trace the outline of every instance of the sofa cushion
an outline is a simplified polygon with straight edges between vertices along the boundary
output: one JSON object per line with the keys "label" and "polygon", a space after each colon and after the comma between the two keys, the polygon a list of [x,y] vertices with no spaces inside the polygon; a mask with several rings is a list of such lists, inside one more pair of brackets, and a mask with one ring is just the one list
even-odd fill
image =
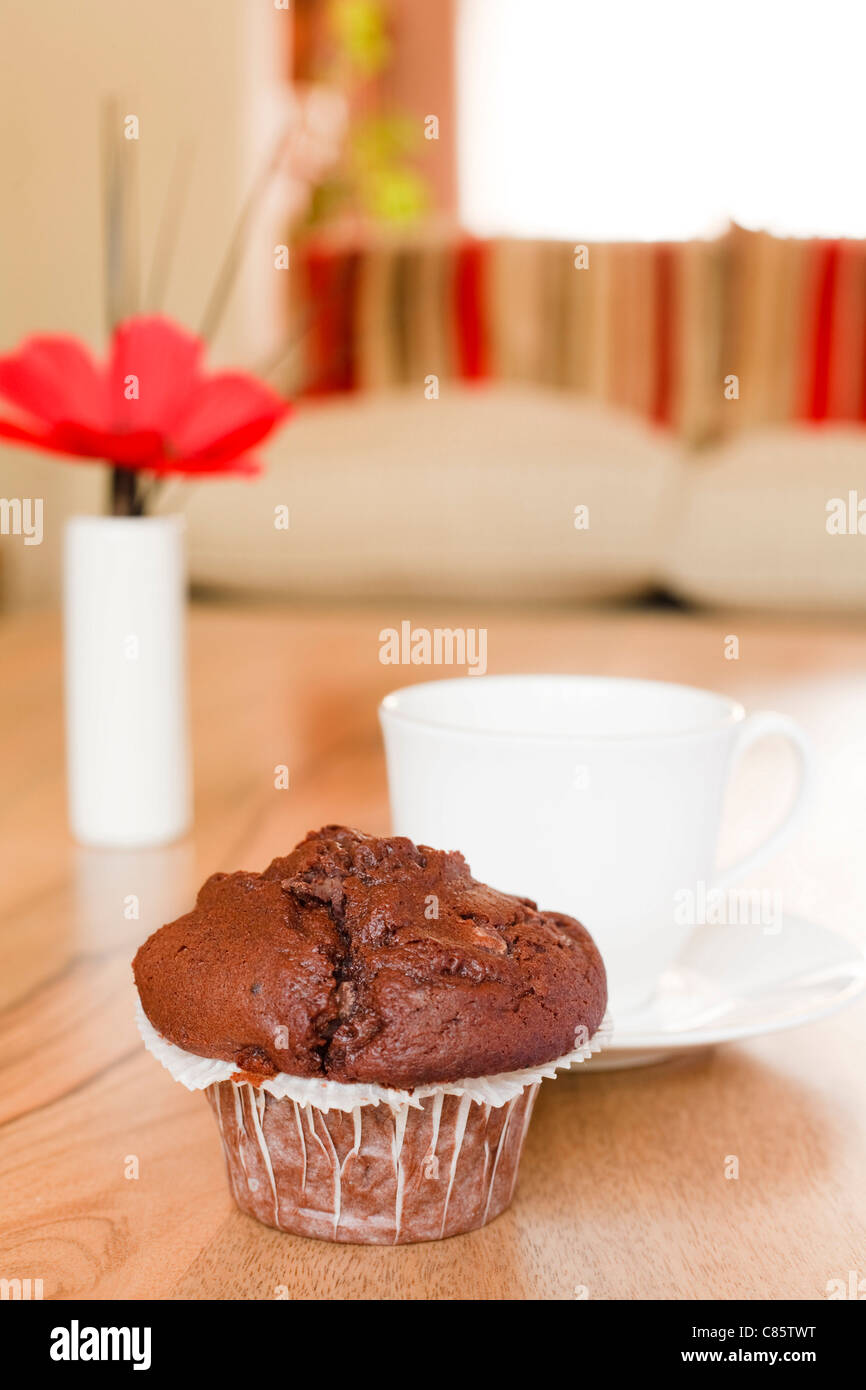
{"label": "sofa cushion", "polygon": [[[547,389],[514,387],[449,388],[438,400],[427,400],[420,388],[306,405],[268,451],[266,475],[255,481],[218,481],[170,489],[165,506],[183,505],[188,517],[192,577],[199,585],[259,593],[338,597],[398,594],[449,597],[597,598],[635,593],[656,579],[672,486],[681,466],[676,445],[641,422]],[[289,507],[289,530],[274,527],[275,507]],[[588,529],[575,529],[575,507],[588,508]]]}
{"label": "sofa cushion", "polygon": [[665,577],[674,590],[695,602],[753,607],[799,609],[866,608],[866,534],[834,534],[828,531],[829,505],[841,501],[847,511],[851,491],[866,504],[866,433],[855,428],[839,426],[801,426],[766,429],[738,436],[722,446],[695,459],[684,475],[673,544],[665,564]]}

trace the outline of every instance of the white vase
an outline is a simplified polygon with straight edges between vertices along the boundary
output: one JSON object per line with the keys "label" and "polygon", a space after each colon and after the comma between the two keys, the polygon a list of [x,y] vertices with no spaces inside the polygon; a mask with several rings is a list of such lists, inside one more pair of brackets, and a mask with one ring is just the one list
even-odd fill
{"label": "white vase", "polygon": [[175,840],[188,829],[191,819],[191,788],[185,666],[185,619],[186,585],[183,517],[75,517],[67,521],[64,552],[64,630],[69,821],[75,838],[86,844],[109,847],[145,847]]}

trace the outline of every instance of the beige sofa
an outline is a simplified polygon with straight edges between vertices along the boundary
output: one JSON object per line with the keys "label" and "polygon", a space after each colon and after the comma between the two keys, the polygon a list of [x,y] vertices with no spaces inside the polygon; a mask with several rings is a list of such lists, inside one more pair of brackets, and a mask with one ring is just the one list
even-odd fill
{"label": "beige sofa", "polygon": [[[439,400],[426,401],[420,391],[350,397],[304,406],[268,451],[266,472],[259,480],[170,484],[160,507],[183,510],[188,518],[191,578],[203,590],[286,597],[353,599],[382,595],[584,601],[631,596],[658,585],[696,603],[774,608],[866,610],[866,536],[827,533],[827,503],[853,491],[866,500],[866,442],[860,431],[835,427],[767,430],[740,436],[715,450],[687,456],[664,434],[631,417],[542,388],[493,386],[445,391]],[[99,508],[105,479],[95,467],[6,451],[0,457],[1,495],[45,496],[45,542],[25,550],[17,537],[3,538],[6,600],[16,605],[50,602],[57,593],[59,540],[65,514]],[[275,526],[277,508],[289,508],[289,530]],[[585,507],[588,526],[575,528],[575,508]]]}
{"label": "beige sofa", "polygon": [[[390,594],[558,599],[618,596],[639,590],[653,575],[680,464],[675,450],[640,425],[555,394],[517,387],[455,391],[429,402],[418,392],[348,398],[302,410],[271,452],[268,473],[261,481],[185,489],[193,574],[199,583],[308,595],[363,596]],[[291,509],[288,533],[274,528],[274,509],[282,503]],[[575,507],[588,508],[588,528],[575,529]]]}

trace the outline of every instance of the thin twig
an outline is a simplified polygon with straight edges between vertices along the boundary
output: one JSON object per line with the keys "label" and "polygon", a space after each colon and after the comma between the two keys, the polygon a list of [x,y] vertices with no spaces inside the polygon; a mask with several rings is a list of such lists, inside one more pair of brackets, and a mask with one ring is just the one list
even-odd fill
{"label": "thin twig", "polygon": [[109,332],[113,332],[121,314],[121,306],[123,267],[122,236],[122,208],[117,140],[116,136],[119,106],[116,98],[110,97],[103,103],[102,118],[102,156],[104,231],[104,285],[106,318]]}
{"label": "thin twig", "polygon": [[[138,311],[140,284],[140,238],[138,160],[137,142],[125,139],[122,130],[122,109],[117,96],[111,96],[104,102],[102,114],[102,159],[103,163],[105,308],[109,333],[113,334],[121,321]],[[136,471],[111,465],[111,510],[114,515],[139,516],[143,514],[145,495],[141,479]]]}
{"label": "thin twig", "polygon": [[292,330],[273,351],[255,370],[256,375],[265,380],[274,380],[279,370],[303,344],[317,324],[346,293],[346,273],[335,278],[324,297],[306,305],[300,317],[300,325],[293,325]]}
{"label": "thin twig", "polygon": [[[106,99],[102,107],[101,152],[102,160],[104,285],[105,309],[108,332],[112,334],[123,315],[124,272],[125,262],[123,239],[124,206],[118,133],[120,116],[118,100],[113,96]],[[135,515],[137,508],[137,481],[133,473],[109,462],[109,508],[113,516]]]}
{"label": "thin twig", "polygon": [[103,161],[106,313],[110,333],[124,319],[137,311],[139,300],[139,249],[138,162],[137,141],[125,139],[122,132],[121,106],[117,96],[107,98],[103,107],[102,136]]}
{"label": "thin twig", "polygon": [[187,140],[178,145],[157,232],[154,253],[143,302],[145,309],[154,313],[162,307],[176,249],[190,182],[194,151],[192,142]]}
{"label": "thin twig", "polygon": [[252,186],[234,228],[229,245],[203,316],[199,336],[206,340],[211,340],[222,317],[242,259],[247,231],[283,159],[290,130],[284,130],[278,139],[266,163]]}
{"label": "thin twig", "polygon": [[124,204],[122,245],[124,270],[122,313],[124,318],[138,314],[141,302],[141,247],[139,181],[139,140],[126,140],[118,126],[118,146],[122,177],[121,186]]}
{"label": "thin twig", "polygon": [[292,332],[255,368],[254,374],[262,380],[269,380],[275,378],[279,370],[302,345],[314,326],[317,315],[312,306],[308,306],[302,314],[300,327],[294,327]]}
{"label": "thin twig", "polygon": [[142,514],[150,514],[153,508],[153,503],[165,486],[166,480],[159,476],[153,476],[148,483],[140,478],[138,493],[138,501]]}

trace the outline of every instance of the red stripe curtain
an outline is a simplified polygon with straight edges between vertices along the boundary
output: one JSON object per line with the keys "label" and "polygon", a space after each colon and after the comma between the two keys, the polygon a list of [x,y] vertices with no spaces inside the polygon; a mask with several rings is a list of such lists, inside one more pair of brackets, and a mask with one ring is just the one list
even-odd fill
{"label": "red stripe curtain", "polygon": [[792,421],[866,421],[866,243],[783,240],[737,228],[714,242],[588,245],[458,238],[437,242],[339,247],[311,243],[296,250],[292,280],[292,315],[308,327],[302,342],[300,395],[424,384],[431,374],[446,382],[520,381],[565,389],[636,413],[698,444],[746,426]]}

